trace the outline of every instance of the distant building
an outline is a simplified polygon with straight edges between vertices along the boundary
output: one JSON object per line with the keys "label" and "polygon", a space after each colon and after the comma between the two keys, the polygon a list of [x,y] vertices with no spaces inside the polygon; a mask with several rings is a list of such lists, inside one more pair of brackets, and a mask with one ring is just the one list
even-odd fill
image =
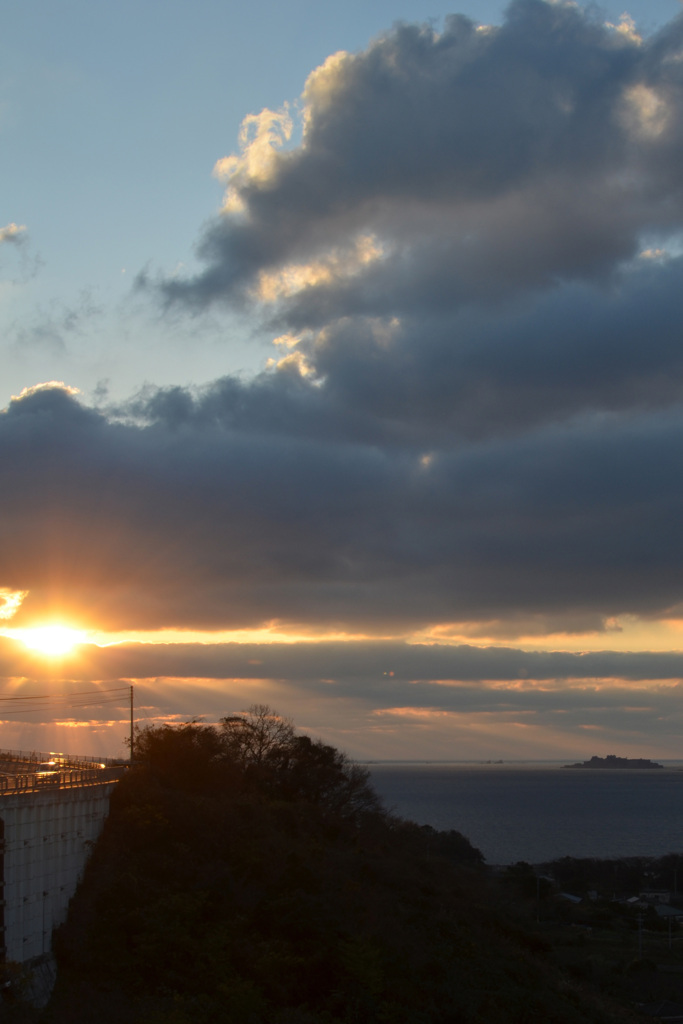
{"label": "distant building", "polygon": [[663,919],[670,919],[674,921],[679,922],[683,920],[683,910],[666,904],[657,904],[654,908],[658,916]]}
{"label": "distant building", "polygon": [[651,904],[668,904],[671,900],[671,892],[667,890],[646,890],[639,893],[640,899]]}
{"label": "distant building", "polygon": [[577,895],[564,892],[559,892],[556,897],[574,904],[578,904],[582,902],[582,897]]}

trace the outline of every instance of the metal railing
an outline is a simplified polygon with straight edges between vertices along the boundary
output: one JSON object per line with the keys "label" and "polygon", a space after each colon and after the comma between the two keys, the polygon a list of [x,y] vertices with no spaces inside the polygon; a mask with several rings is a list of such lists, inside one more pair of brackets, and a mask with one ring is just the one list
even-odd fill
{"label": "metal railing", "polygon": [[60,771],[38,772],[5,776],[0,776],[0,794],[40,792],[78,788],[108,784],[119,780],[125,770],[125,766],[121,765],[115,767]]}
{"label": "metal railing", "polygon": [[56,752],[32,751],[5,749],[0,749],[0,762],[34,764],[42,764],[53,762],[60,768],[81,768],[90,769],[95,768],[113,767],[122,764],[122,759],[116,759],[84,755],[73,755]]}
{"label": "metal railing", "polygon": [[60,790],[107,784],[117,781],[125,770],[125,765],[113,759],[37,751],[0,750],[0,794],[27,793],[51,790]]}

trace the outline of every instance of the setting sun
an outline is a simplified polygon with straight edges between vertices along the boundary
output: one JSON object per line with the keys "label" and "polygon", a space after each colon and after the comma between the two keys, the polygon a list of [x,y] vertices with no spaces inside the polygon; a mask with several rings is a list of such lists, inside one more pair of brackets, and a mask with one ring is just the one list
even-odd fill
{"label": "setting sun", "polygon": [[57,656],[64,655],[72,651],[75,646],[85,642],[85,632],[60,625],[51,625],[22,630],[15,633],[16,638],[21,640],[28,648],[48,656]]}

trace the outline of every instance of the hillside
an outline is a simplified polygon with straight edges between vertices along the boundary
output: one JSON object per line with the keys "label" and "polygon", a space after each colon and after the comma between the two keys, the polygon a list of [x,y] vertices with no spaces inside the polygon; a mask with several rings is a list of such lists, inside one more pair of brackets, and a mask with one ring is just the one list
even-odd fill
{"label": "hillside", "polygon": [[364,772],[332,748],[301,736],[266,708],[253,708],[250,714],[225,720],[219,728],[193,724],[144,730],[138,737],[139,764],[117,788],[109,820],[72,907],[68,923],[56,937],[59,978],[54,998],[39,1019],[50,1024],[217,1024],[352,1024],[416,1024],[542,1021],[546,1024],[595,1024],[634,1019],[553,967],[545,945],[505,915],[498,890],[481,864],[481,857],[459,833],[440,833],[392,818],[382,810]]}

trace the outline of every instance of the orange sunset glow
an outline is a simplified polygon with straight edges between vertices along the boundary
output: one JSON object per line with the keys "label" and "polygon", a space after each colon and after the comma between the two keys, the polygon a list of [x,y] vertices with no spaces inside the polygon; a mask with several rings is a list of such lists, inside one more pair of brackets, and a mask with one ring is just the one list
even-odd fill
{"label": "orange sunset glow", "polygon": [[78,645],[86,642],[86,632],[64,625],[55,623],[36,627],[20,629],[4,632],[12,638],[18,640],[31,650],[48,657],[60,657],[71,653]]}

